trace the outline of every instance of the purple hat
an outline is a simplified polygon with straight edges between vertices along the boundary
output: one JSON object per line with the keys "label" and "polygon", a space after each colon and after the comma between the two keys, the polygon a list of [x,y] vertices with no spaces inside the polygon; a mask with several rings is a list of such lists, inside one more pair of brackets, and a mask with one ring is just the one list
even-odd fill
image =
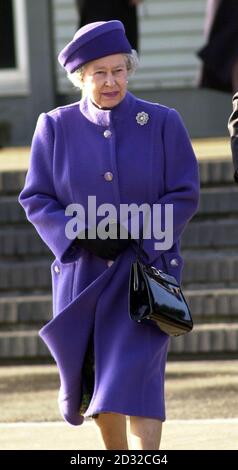
{"label": "purple hat", "polygon": [[117,20],[110,21],[94,22],[84,26],[77,31],[74,36],[72,41],[66,45],[64,49],[60,53],[58,57],[58,61],[66,70],[66,71],[71,73],[89,61],[97,59],[108,55],[120,53],[130,53],[132,49],[125,33],[125,29],[123,23]]}

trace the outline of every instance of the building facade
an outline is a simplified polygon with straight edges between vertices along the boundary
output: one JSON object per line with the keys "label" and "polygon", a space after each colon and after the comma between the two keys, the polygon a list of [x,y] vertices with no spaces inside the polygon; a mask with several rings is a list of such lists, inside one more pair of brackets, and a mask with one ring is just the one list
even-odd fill
{"label": "building facade", "polygon": [[[29,145],[37,118],[40,112],[80,99],[80,94],[67,79],[57,60],[58,53],[71,38],[77,29],[78,19],[74,0],[5,0],[1,0],[0,15],[0,145]],[[192,137],[226,135],[226,123],[230,110],[231,97],[227,94],[206,90],[198,90],[197,85],[200,63],[195,53],[204,43],[203,35],[206,0],[144,0],[139,9],[140,53],[140,68],[130,82],[131,91],[143,98],[158,102],[174,107],[180,111],[190,132]]]}

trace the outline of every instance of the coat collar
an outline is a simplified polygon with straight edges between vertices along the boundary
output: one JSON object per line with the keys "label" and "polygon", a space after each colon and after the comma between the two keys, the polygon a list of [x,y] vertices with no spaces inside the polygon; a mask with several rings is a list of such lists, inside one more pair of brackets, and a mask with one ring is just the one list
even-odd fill
{"label": "coat collar", "polygon": [[126,115],[131,111],[132,105],[136,102],[135,98],[128,90],[123,100],[116,106],[110,110],[105,110],[97,108],[92,102],[88,96],[81,99],[79,103],[80,109],[82,113],[88,120],[97,125],[106,127],[110,126],[111,121],[125,119],[125,115]]}

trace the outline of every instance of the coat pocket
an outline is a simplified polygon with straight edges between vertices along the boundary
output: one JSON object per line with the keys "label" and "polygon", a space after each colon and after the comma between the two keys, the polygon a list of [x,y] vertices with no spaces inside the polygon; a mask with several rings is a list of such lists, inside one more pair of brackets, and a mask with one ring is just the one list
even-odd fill
{"label": "coat pocket", "polygon": [[53,318],[62,310],[72,301],[73,293],[73,285],[75,266],[75,262],[67,264],[62,263],[56,258],[51,265],[52,289],[53,311]]}

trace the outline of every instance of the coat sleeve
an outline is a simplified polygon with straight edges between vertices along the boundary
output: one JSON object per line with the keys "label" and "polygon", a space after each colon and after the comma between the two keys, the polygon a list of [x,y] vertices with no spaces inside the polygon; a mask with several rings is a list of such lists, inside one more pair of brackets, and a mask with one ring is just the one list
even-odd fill
{"label": "coat sleeve", "polygon": [[[43,112],[38,119],[32,142],[29,168],[26,177],[25,184],[20,194],[18,199],[25,211],[27,218],[34,226],[41,238],[53,253],[57,259],[63,263],[68,263],[74,261],[80,256],[81,249],[77,243],[76,236],[73,241],[66,237],[65,230],[66,224],[69,220],[69,217],[65,215],[65,209],[58,199],[55,189],[53,174],[54,134],[53,126],[50,121],[50,116]],[[80,231],[85,228],[82,220],[81,227],[78,225]]]}
{"label": "coat sleeve", "polygon": [[[198,165],[190,140],[188,133],[178,112],[170,108],[165,119],[163,136],[164,142],[164,159],[165,169],[164,173],[165,183],[165,188],[164,195],[154,203],[161,205],[161,218],[159,213],[157,218],[162,228],[165,227],[165,205],[170,203],[173,207],[173,223],[172,232],[170,237],[173,241],[171,247],[179,240],[188,222],[197,210],[199,201],[199,176]],[[159,241],[153,235],[153,226],[151,230],[152,235],[150,239],[143,238],[143,247],[147,254],[149,259],[149,263],[151,263],[167,250],[159,249],[155,248],[155,243]]]}
{"label": "coat sleeve", "polygon": [[238,183],[238,93],[236,93],[233,98],[233,111],[229,119],[228,124],[228,129],[230,134],[231,142],[231,146],[232,156],[234,171],[234,178],[237,183]]}

